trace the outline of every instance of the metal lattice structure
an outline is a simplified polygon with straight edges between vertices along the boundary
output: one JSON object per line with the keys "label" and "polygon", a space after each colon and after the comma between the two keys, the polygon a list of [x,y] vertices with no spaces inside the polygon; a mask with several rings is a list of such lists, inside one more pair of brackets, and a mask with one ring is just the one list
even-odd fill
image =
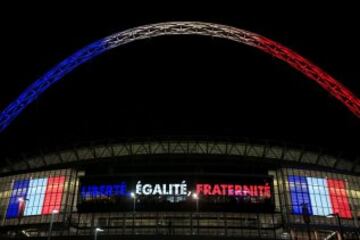
{"label": "metal lattice structure", "polygon": [[112,143],[92,144],[81,146],[45,154],[40,154],[32,156],[22,156],[22,159],[7,159],[9,164],[5,167],[0,169],[0,174],[3,174],[20,171],[32,171],[43,168],[56,167],[63,165],[71,165],[74,163],[81,163],[85,164],[92,161],[101,161],[107,159],[113,159],[116,161],[121,161],[129,157],[133,158],[137,156],[155,156],[164,155],[168,156],[173,155],[181,155],[188,156],[192,155],[211,156],[219,156],[224,157],[229,156],[236,157],[238,163],[249,161],[254,158],[257,158],[270,161],[274,163],[278,162],[283,165],[288,163],[297,164],[302,166],[309,165],[316,166],[322,169],[326,168],[358,174],[360,173],[360,162],[346,159],[340,156],[335,156],[321,152],[311,151],[301,148],[296,148],[285,146],[266,144],[256,144],[248,142],[241,142],[237,143],[222,141],[218,142],[214,141],[178,140],[164,140],[160,141],[143,141],[119,143]]}
{"label": "metal lattice structure", "polygon": [[257,34],[233,27],[217,24],[201,22],[165,22],[137,27],[109,36],[87,46],[77,52],[58,64],[28,87],[17,99],[6,107],[0,114],[0,132],[2,132],[23,110],[52,85],[81,64],[89,60],[106,51],[131,42],[138,40],[168,35],[200,35],[226,39],[251,46],[261,50],[287,63],[294,68],[301,72],[309,78],[317,83],[323,88],[340,101],[355,115],[360,119],[360,99],[338,81],[303,57],[291,50],[274,41]]}

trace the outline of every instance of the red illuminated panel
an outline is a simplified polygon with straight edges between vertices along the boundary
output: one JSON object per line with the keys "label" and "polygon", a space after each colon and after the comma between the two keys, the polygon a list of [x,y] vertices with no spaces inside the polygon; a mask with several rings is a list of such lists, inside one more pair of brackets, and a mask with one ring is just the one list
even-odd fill
{"label": "red illuminated panel", "polygon": [[351,213],[348,196],[347,196],[345,183],[343,180],[331,179],[327,179],[327,182],[329,190],[330,198],[333,210],[334,213],[338,213],[339,216],[343,218],[352,218]]}
{"label": "red illuminated panel", "polygon": [[271,198],[271,191],[270,186],[267,182],[263,185],[250,185],[228,184],[196,184],[196,193],[202,195],[212,195],[233,196],[245,196],[260,197]]}
{"label": "red illuminated panel", "polygon": [[65,178],[64,176],[59,176],[57,177],[52,177],[48,178],[48,183],[46,189],[44,202],[42,210],[42,214],[50,214],[54,211],[60,212],[61,204],[63,194]]}

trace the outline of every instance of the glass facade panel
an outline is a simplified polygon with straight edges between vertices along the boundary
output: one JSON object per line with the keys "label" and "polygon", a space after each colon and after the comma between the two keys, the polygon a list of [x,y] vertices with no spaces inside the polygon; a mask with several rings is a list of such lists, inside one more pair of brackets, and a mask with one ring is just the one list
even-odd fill
{"label": "glass facade panel", "polygon": [[[22,224],[47,223],[51,220],[49,215],[55,210],[59,213],[64,214],[69,214],[73,205],[72,203],[74,199],[76,173],[74,170],[54,170],[50,171],[36,172],[4,177],[0,178],[0,219],[2,219],[1,225],[15,225],[20,223]],[[59,217],[54,215],[54,221],[59,221],[63,219],[58,213]]]}
{"label": "glass facade panel", "polygon": [[263,237],[276,235],[279,240],[284,224],[296,230],[292,233],[298,237],[302,236],[306,237],[307,233],[295,227],[305,223],[302,215],[305,203],[310,216],[312,226],[320,228],[324,226],[328,229],[337,230],[337,218],[326,218],[325,216],[332,213],[337,213],[341,218],[341,223],[346,231],[356,228],[360,214],[360,180],[359,176],[345,175],[333,172],[317,171],[305,169],[283,168],[271,171],[274,178],[274,191],[276,202],[276,212],[271,214],[259,213],[261,214],[238,212],[205,211],[201,208],[202,198],[200,202],[200,212],[173,212],[169,211],[161,212],[154,210],[150,212],[120,212],[114,211],[107,213],[92,212],[87,214],[78,212],[75,206],[77,202],[76,197],[80,186],[78,180],[78,173],[73,170],[53,170],[0,177],[0,205],[1,225],[8,229],[16,229],[22,224],[27,228],[34,227],[34,236],[46,235],[49,222],[51,218],[51,211],[56,210],[61,213],[54,216],[54,224],[66,223],[73,228],[62,231],[54,229],[54,235],[86,235],[93,234],[93,228],[99,226],[108,229],[100,234],[171,234],[178,235],[191,234],[195,235],[250,236]]}
{"label": "glass facade panel", "polygon": [[[288,175],[289,193],[291,201],[290,200],[291,213],[297,215],[302,215],[303,203],[308,206],[309,215],[320,216],[327,216],[331,214],[337,214],[342,218],[352,218],[351,207],[350,201],[354,202],[354,209],[355,211],[356,202],[360,202],[357,196],[349,196],[348,193],[345,180],[327,178],[323,173],[319,172],[290,170],[289,173],[293,174],[293,172],[302,174],[305,176],[294,175]],[[324,176],[322,177],[311,177],[313,176]],[[319,223],[322,220],[318,220]]]}
{"label": "glass facade panel", "polygon": [[36,215],[40,215],[42,210],[45,195],[45,191],[47,184],[47,178],[40,178],[38,179],[31,179],[30,181],[28,193],[26,197],[26,204],[25,209],[24,216]]}
{"label": "glass facade panel", "polygon": [[301,176],[297,176],[291,175],[292,176],[288,176],[289,185],[291,197],[292,205],[292,213],[295,214],[302,214],[303,212],[303,206],[305,205],[307,208],[310,215],[312,215],[312,208],[310,208],[311,204],[310,201],[310,197],[308,185],[306,178],[306,177]]}
{"label": "glass facade panel", "polygon": [[54,212],[59,212],[60,210],[63,193],[64,187],[65,177],[63,176],[59,176],[57,177],[52,177],[48,178],[48,182],[46,190],[45,195],[44,205],[42,210],[42,214],[50,214]]}
{"label": "glass facade panel", "polygon": [[349,199],[347,195],[345,184],[346,183],[342,180],[331,179],[327,179],[327,181],[329,188],[331,201],[333,208],[333,212],[339,214],[340,217],[347,218],[351,218],[352,216],[349,203]]}
{"label": "glass facade panel", "polygon": [[308,177],[307,178],[308,186],[309,190],[311,206],[313,215],[324,216],[326,216],[332,213],[332,211],[329,193],[326,180],[322,178]]}
{"label": "glass facade panel", "polygon": [[9,200],[9,204],[7,210],[6,218],[16,218],[22,215],[24,210],[25,205],[25,201],[28,190],[29,184],[29,180],[16,180],[13,185],[11,196]]}

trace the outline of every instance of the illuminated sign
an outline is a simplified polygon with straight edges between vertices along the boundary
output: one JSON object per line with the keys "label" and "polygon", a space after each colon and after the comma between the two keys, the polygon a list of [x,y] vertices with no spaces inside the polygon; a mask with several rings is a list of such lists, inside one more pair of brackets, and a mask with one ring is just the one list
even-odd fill
{"label": "illuminated sign", "polygon": [[196,209],[196,205],[192,194],[198,194],[199,207],[204,211],[230,211],[259,212],[272,212],[274,208],[272,185],[272,177],[234,176],[201,176],[203,177],[193,176],[182,177],[176,176],[156,176],[114,177],[110,176],[106,177],[97,176],[95,177],[84,177],[80,178],[80,188],[77,208],[79,212],[108,211],[131,211],[136,204],[136,211],[192,211]]}
{"label": "illuminated sign", "polygon": [[84,201],[85,200],[100,198],[108,198],[116,196],[119,197],[128,195],[127,188],[127,184],[124,182],[119,182],[121,183],[96,185],[97,184],[90,185],[86,185],[82,186],[80,190],[81,197]]}
{"label": "illuminated sign", "polygon": [[320,178],[290,175],[288,179],[292,204],[292,214],[302,214],[302,206],[304,205],[308,206],[309,215],[325,216],[336,213],[343,218],[352,218],[351,213],[348,196],[347,195],[344,180]]}
{"label": "illuminated sign", "polygon": [[184,180],[180,183],[158,183],[154,184],[148,183],[143,184],[141,181],[138,181],[136,185],[136,192],[134,192],[138,195],[176,195],[174,196],[183,195],[188,195],[187,186],[186,181]]}
{"label": "illuminated sign", "polygon": [[271,198],[271,189],[269,183],[265,183],[264,185],[251,185],[229,184],[196,184],[196,193],[200,195],[205,195],[205,196],[209,195],[232,196],[245,196],[258,197]]}
{"label": "illuminated sign", "polygon": [[28,216],[46,214],[50,214],[54,211],[60,211],[63,194],[65,180],[65,176],[56,176],[58,177],[40,178],[18,180],[14,181],[6,215],[6,218],[15,218],[23,216]]}

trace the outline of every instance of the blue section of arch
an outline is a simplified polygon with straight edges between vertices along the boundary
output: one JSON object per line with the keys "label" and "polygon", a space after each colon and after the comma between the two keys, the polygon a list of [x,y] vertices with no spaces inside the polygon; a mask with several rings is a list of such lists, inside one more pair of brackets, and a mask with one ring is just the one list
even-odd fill
{"label": "blue section of arch", "polygon": [[23,110],[27,106],[35,100],[42,93],[59,80],[65,75],[80,65],[86,62],[107,50],[107,45],[105,39],[101,39],[83,48],[61,62],[29,86],[26,90],[22,92],[18,98],[7,106],[0,115],[0,132],[4,131],[7,127]]}

